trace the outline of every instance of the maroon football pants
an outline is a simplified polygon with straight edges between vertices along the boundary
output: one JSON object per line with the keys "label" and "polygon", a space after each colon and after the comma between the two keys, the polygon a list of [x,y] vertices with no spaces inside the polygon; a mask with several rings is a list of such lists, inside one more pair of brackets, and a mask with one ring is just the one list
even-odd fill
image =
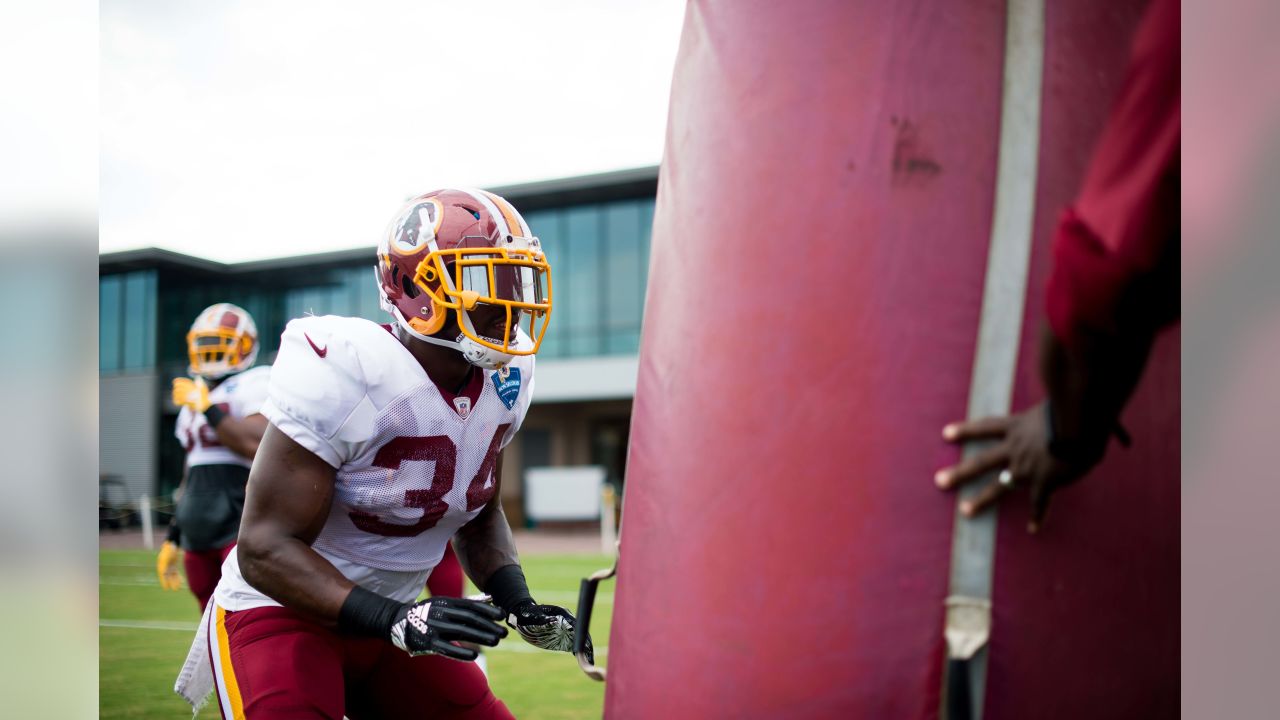
{"label": "maroon football pants", "polygon": [[491,693],[484,675],[475,664],[432,655],[411,657],[383,639],[346,636],[318,625],[283,607],[263,607],[232,613],[215,606],[210,614],[209,643],[217,694],[224,718],[287,720],[316,718],[363,720],[378,718],[449,718],[461,720],[514,718],[505,705]]}
{"label": "maroon football pants", "polygon": [[432,597],[463,597],[464,587],[463,572],[459,561],[450,543],[448,543],[440,561],[432,571],[427,580],[427,589]]}
{"label": "maroon football pants", "polygon": [[189,588],[198,601],[203,612],[221,577],[221,565],[236,543],[232,542],[225,547],[201,551],[183,551],[183,562]]}

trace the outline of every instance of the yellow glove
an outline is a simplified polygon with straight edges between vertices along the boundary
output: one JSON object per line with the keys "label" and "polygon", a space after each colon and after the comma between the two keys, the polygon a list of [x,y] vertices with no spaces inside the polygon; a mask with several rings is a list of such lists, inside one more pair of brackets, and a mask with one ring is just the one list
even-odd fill
{"label": "yellow glove", "polygon": [[157,557],[157,572],[161,588],[168,590],[180,590],[182,583],[177,567],[179,554],[179,548],[173,542],[165,541],[162,546]]}
{"label": "yellow glove", "polygon": [[210,405],[208,386],[202,377],[197,376],[194,380],[184,377],[174,378],[172,388],[172,398],[175,405],[188,407],[195,412],[201,413],[208,409]]}

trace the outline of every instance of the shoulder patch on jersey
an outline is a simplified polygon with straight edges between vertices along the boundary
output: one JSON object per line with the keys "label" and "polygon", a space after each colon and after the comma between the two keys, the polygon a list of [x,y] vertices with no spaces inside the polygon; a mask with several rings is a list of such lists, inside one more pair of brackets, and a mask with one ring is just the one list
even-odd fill
{"label": "shoulder patch on jersey", "polygon": [[500,399],[509,410],[513,408],[519,395],[521,387],[521,373],[518,367],[507,366],[493,373],[491,377],[496,391]]}

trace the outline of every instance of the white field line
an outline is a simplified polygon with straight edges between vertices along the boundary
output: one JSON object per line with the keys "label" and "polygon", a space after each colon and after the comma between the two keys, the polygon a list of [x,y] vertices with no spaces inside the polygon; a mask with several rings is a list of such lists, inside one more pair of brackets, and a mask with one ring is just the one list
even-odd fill
{"label": "white field line", "polygon": [[[148,586],[159,587],[158,579],[153,576],[142,576],[130,577],[119,576],[110,578],[100,578],[100,585],[125,586]],[[182,581],[182,587],[186,587],[185,581]]]}

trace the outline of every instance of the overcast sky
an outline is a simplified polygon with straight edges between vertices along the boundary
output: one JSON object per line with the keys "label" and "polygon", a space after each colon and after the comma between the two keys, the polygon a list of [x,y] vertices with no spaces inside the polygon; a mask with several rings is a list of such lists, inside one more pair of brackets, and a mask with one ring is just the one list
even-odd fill
{"label": "overcast sky", "polygon": [[242,0],[238,2],[101,0],[100,251],[156,246],[222,261],[237,261],[371,245],[401,201],[412,194],[447,185],[494,186],[657,164],[661,158],[671,73],[683,17],[680,0],[620,0],[433,2],[402,0],[354,3]]}

